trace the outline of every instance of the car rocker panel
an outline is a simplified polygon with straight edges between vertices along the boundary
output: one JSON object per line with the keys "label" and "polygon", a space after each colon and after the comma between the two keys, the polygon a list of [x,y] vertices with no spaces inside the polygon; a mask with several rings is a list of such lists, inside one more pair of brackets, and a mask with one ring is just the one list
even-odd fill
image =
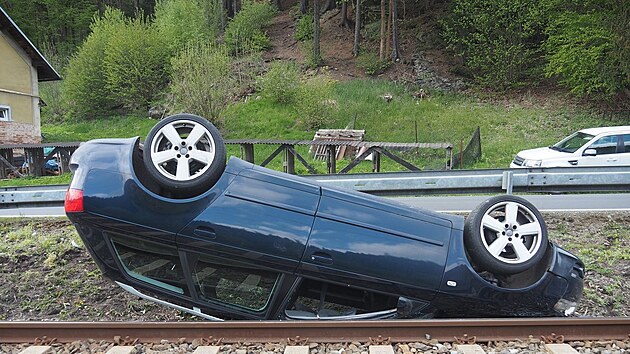
{"label": "car rocker panel", "polygon": [[[563,315],[572,314],[582,294],[584,265],[574,256],[552,243],[547,247],[546,234],[534,234],[544,242],[544,251],[527,270],[512,271],[508,266],[496,272],[475,260],[471,261],[470,228],[481,230],[483,246],[474,252],[492,251],[494,242],[505,242],[505,248],[489,256],[490,261],[505,260],[517,263],[522,249],[503,239],[493,219],[524,230],[538,220],[526,212],[534,206],[519,203],[519,199],[502,197],[472,213],[481,224],[474,227],[462,217],[413,208],[393,201],[356,192],[325,187],[306,179],[274,171],[232,157],[220,175],[191,160],[188,166],[210,174],[216,178],[206,190],[192,195],[179,184],[164,186],[146,172],[146,157],[138,138],[93,140],[84,144],[72,155],[73,176],[66,202],[67,212],[92,257],[103,273],[134,294],[210,319],[362,319],[379,318]],[[189,134],[198,121],[187,116],[186,123],[173,125]],[[518,221],[508,224],[513,204],[519,207]],[[168,166],[168,161],[163,165],[150,163],[169,172],[182,167]],[[526,248],[533,251],[532,241],[521,236]],[[174,148],[162,142],[159,153]],[[194,145],[190,145],[204,151],[212,151],[206,146]],[[222,143],[217,136],[213,136],[214,144]],[[506,216],[495,216],[496,209]],[[207,134],[200,141],[210,141]]]}

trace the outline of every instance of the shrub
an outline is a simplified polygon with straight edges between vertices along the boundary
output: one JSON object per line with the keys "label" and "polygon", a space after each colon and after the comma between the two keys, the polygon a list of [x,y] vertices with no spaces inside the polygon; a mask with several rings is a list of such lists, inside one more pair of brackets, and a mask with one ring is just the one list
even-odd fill
{"label": "shrub", "polygon": [[227,25],[224,36],[224,41],[233,53],[237,55],[245,55],[254,52],[258,52],[269,47],[271,43],[269,37],[261,30],[270,24],[275,11],[271,4],[266,2],[256,2],[250,1],[244,3],[242,8]]}
{"label": "shrub", "polygon": [[104,61],[106,47],[117,28],[124,25],[124,16],[121,10],[107,8],[102,17],[95,17],[91,26],[91,33],[80,47],[75,55],[70,59],[63,82],[63,88],[64,102],[70,114],[76,117],[93,117],[103,115],[115,105],[115,101],[107,86],[107,78]]}
{"label": "shrub", "polygon": [[185,47],[172,61],[172,69],[170,89],[175,110],[190,112],[207,118],[216,124],[220,123],[218,119],[219,115],[228,104],[231,98],[237,92],[237,83],[230,74],[232,69],[231,60],[225,47],[214,47],[211,43]]}
{"label": "shrub", "polygon": [[[627,59],[623,59],[624,53],[623,46],[618,45],[623,38],[613,31],[611,24],[611,19],[615,19],[615,13],[609,9],[582,13],[572,11],[564,13],[557,17],[548,30],[549,37],[544,46],[548,54],[548,61],[545,71],[548,76],[557,75],[561,84],[565,85],[574,93],[581,95],[593,95],[609,98],[622,91],[630,86],[630,70],[628,66]],[[625,48],[625,55],[630,54],[630,48]]]}
{"label": "shrub", "polygon": [[300,73],[297,67],[294,63],[280,61],[276,61],[271,64],[269,71],[265,74],[260,83],[262,94],[275,102],[284,104],[294,102],[298,91],[300,78]]}
{"label": "shrub", "polygon": [[[66,108],[63,101],[62,81],[51,81],[49,82],[43,82],[39,83],[39,87],[40,95],[46,104],[41,110],[41,118],[42,122],[56,122],[63,121],[66,117]],[[45,42],[38,46],[44,56],[49,62],[63,77],[64,75],[63,71],[67,64],[69,57],[57,50],[51,43]]]}
{"label": "shrub", "polygon": [[313,39],[314,33],[314,17],[310,14],[304,14],[297,20],[295,32],[294,36],[297,41],[308,41]]}
{"label": "shrub", "polygon": [[325,76],[316,76],[302,82],[297,93],[296,105],[296,109],[300,123],[308,130],[314,130],[323,127],[332,122],[332,111],[334,108],[334,104],[331,98],[334,82],[329,78]]}
{"label": "shrub", "polygon": [[104,66],[107,77],[107,87],[118,103],[130,110],[147,109],[150,103],[165,86],[167,77],[168,52],[164,50],[165,44],[161,35],[150,26],[141,14],[134,19],[126,19],[123,24],[113,31],[105,48]]}
{"label": "shrub", "polygon": [[[156,28],[169,48],[173,53],[185,47],[187,43],[213,40],[216,36],[217,27],[214,27],[208,24],[213,18],[208,19],[204,6],[201,5],[198,0],[158,0],[155,7],[155,19],[154,24]],[[208,3],[214,4],[214,1],[208,1]]]}
{"label": "shrub", "polygon": [[320,58],[315,57],[314,48],[314,41],[309,41],[299,42],[298,44],[300,52],[302,53],[305,59],[304,64],[307,68],[314,69],[320,66]]}
{"label": "shrub", "polygon": [[535,76],[536,70],[540,70],[540,46],[549,15],[548,1],[510,0],[454,0],[451,6],[449,15],[442,23],[443,29],[442,34],[449,46],[464,59],[466,66],[470,68],[479,84],[503,88],[520,85]]}
{"label": "shrub", "polygon": [[363,69],[368,76],[376,75],[382,73],[389,66],[390,62],[386,60],[380,60],[375,53],[363,50],[362,50],[357,58],[357,67]]}

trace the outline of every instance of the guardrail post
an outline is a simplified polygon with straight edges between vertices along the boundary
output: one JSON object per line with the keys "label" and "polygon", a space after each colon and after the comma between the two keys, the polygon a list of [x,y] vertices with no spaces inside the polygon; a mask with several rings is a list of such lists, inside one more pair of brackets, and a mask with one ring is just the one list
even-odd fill
{"label": "guardrail post", "polygon": [[511,195],[513,191],[513,171],[503,171],[502,178],[502,190],[506,190],[506,194]]}

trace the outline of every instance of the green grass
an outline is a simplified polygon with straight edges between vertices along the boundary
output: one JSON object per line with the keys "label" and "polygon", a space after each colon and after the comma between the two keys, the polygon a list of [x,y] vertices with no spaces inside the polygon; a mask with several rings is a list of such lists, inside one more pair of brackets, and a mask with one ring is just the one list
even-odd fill
{"label": "green grass", "polygon": [[48,124],[43,121],[42,128],[42,132],[45,142],[77,142],[86,141],[99,138],[126,138],[140,135],[145,138],[151,128],[157,121],[146,117],[128,116],[116,116],[108,118],[85,121],[78,121]]}
{"label": "green grass", "polygon": [[[391,82],[373,79],[360,79],[335,84],[333,93],[334,107],[328,128],[343,128],[354,123],[354,129],[366,129],[366,141],[408,142],[452,143],[454,155],[458,153],[460,144],[466,145],[478,125],[481,129],[482,158],[470,168],[496,168],[507,167],[515,154],[520,150],[550,145],[571,133],[582,128],[615,124],[585,110],[568,105],[561,98],[549,97],[543,104],[528,95],[503,101],[481,99],[461,94],[446,94],[431,92],[428,98],[418,101],[401,86]],[[277,104],[263,97],[231,105],[223,114],[219,126],[225,138],[295,139],[306,140],[312,139],[314,131],[304,129],[294,105]],[[117,117],[91,121],[45,124],[41,127],[46,141],[85,141],[90,139],[140,136],[144,138],[156,121],[135,116]],[[425,169],[440,169],[445,164],[445,152],[425,149],[402,154],[404,158]],[[324,161],[313,161],[308,152],[308,147],[298,147],[298,152],[303,156],[322,174],[326,168]],[[256,149],[256,163],[262,162],[277,146],[257,145]],[[22,184],[52,184],[61,182],[47,178],[23,182],[0,182],[0,186]],[[381,157],[382,171],[397,171],[406,169],[385,157]],[[366,160],[351,172],[371,171],[372,165]],[[242,156],[239,146],[228,146],[228,155]],[[282,159],[279,155],[268,167],[282,170]],[[308,171],[296,161],[296,169],[299,174],[304,174]],[[393,94],[393,101],[387,102],[380,97],[386,93]],[[337,162],[338,170],[349,164],[347,160]]]}
{"label": "green grass", "polygon": [[27,177],[21,178],[0,180],[0,187],[4,187],[42,185],[67,184],[70,182],[71,177],[70,173],[66,173],[58,176],[32,177]]}
{"label": "green grass", "polygon": [[[343,128],[354,121],[356,129],[365,129],[367,141],[416,142],[415,125],[418,127],[418,142],[447,142],[452,144],[457,152],[461,141],[466,145],[478,125],[481,129],[483,155],[480,161],[471,167],[480,168],[507,167],[517,152],[523,149],[550,145],[576,130],[587,127],[613,124],[582,110],[562,107],[561,102],[552,102],[544,105],[524,99],[522,103],[487,103],[465,95],[436,93],[418,103],[403,87],[387,81],[366,79],[340,83],[335,86],[334,98],[337,107],[333,110],[332,125],[326,128]],[[259,138],[312,139],[314,132],[300,129],[299,118],[291,106],[275,105],[263,98],[234,106],[225,112],[224,125],[227,138]],[[389,103],[380,97],[388,92],[395,98]],[[441,152],[434,152],[441,158],[445,155]]]}

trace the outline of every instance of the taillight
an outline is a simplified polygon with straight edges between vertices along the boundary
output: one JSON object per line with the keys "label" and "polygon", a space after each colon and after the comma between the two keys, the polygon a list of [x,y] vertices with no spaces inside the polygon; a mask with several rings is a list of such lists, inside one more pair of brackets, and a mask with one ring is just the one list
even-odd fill
{"label": "taillight", "polygon": [[66,194],[64,206],[65,206],[65,212],[67,213],[80,212],[84,212],[83,199],[83,191],[79,189],[69,188]]}

